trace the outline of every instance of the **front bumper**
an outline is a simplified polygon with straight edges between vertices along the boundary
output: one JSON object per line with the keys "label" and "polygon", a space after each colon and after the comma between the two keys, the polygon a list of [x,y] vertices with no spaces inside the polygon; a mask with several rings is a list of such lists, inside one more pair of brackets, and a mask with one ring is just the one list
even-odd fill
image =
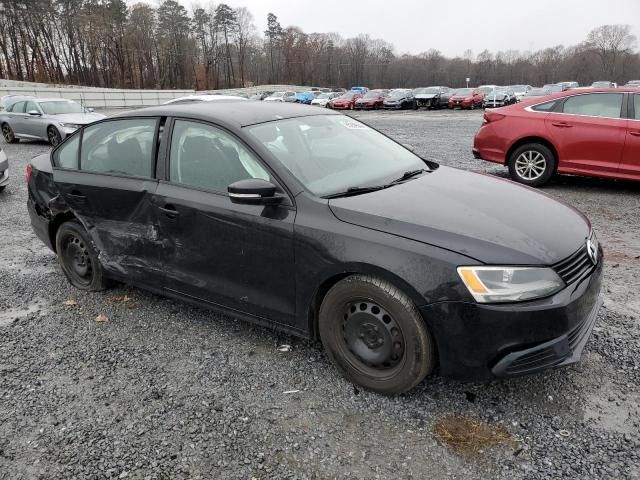
{"label": "front bumper", "polygon": [[0,149],[0,187],[7,185],[9,180],[9,167],[8,160],[4,152]]}
{"label": "front bumper", "polygon": [[592,272],[548,298],[515,304],[484,304],[461,302],[442,302],[422,307],[421,312],[435,337],[439,356],[440,371],[443,376],[469,380],[484,380],[528,374],[577,362],[589,337],[601,305],[600,291],[602,279],[603,261],[601,256],[599,264]]}
{"label": "front bumper", "polygon": [[402,109],[402,104],[383,104],[383,108],[385,109],[392,110],[398,110]]}
{"label": "front bumper", "polygon": [[493,100],[489,101],[485,101],[482,106],[485,108],[497,108],[502,107],[506,105],[506,101],[504,100]]}

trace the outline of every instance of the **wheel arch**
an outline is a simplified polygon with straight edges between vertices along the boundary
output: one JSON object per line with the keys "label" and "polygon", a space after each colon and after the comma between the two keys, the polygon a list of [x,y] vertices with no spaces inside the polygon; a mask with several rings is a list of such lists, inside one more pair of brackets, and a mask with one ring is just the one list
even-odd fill
{"label": "wheel arch", "polygon": [[60,226],[65,222],[71,220],[80,220],[70,211],[66,211],[56,215],[49,224],[49,236],[53,250],[56,254],[56,238],[57,232]]}
{"label": "wheel arch", "polygon": [[523,145],[530,143],[538,143],[543,145],[550,149],[554,156],[555,162],[554,172],[558,170],[559,159],[558,152],[553,143],[547,139],[541,136],[536,136],[534,135],[521,138],[512,144],[507,151],[505,156],[504,165],[508,165],[512,155],[515,150]]}
{"label": "wheel arch", "polygon": [[[424,299],[414,287],[397,275],[387,270],[373,265],[365,264],[353,264],[344,267],[341,271],[333,272],[326,274],[313,292],[307,305],[306,312],[309,336],[314,339],[319,339],[318,316],[321,305],[329,290],[340,281],[349,276],[354,275],[367,275],[379,278],[390,283],[407,295],[417,308],[426,303]],[[429,328],[430,327],[424,318],[423,319]]]}

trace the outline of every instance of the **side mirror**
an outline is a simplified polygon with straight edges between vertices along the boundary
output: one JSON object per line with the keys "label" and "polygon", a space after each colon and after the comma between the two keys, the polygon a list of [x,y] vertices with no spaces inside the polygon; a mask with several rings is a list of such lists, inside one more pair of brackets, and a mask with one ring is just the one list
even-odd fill
{"label": "side mirror", "polygon": [[284,196],[277,194],[275,185],[263,179],[245,179],[235,182],[228,186],[228,193],[232,203],[254,205],[275,205],[283,202]]}
{"label": "side mirror", "polygon": [[86,110],[90,113],[94,112],[96,110],[92,107],[88,107]]}
{"label": "side mirror", "polygon": [[27,112],[27,113],[32,116],[41,116],[41,113],[39,111],[35,110],[31,110]]}

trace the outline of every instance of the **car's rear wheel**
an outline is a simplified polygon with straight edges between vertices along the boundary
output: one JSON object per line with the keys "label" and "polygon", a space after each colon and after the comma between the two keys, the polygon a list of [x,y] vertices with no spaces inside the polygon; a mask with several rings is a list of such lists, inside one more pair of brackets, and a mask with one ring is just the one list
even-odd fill
{"label": "car's rear wheel", "polygon": [[370,390],[389,395],[405,392],[416,386],[433,370],[435,363],[434,344],[425,322],[409,297],[388,282],[367,275],[352,275],[340,281],[329,290],[321,306],[319,314],[319,332],[324,347],[329,357],[343,375],[352,382]]}
{"label": "car's rear wheel", "polygon": [[509,159],[509,171],[512,179],[524,184],[535,187],[540,186],[548,182],[555,172],[556,164],[556,160],[554,154],[547,146],[537,143],[530,143],[521,146],[514,150]]}
{"label": "car's rear wheel", "polygon": [[47,137],[50,144],[55,147],[55,146],[59,145],[62,140],[62,138],[57,128],[53,127],[54,126],[49,126],[47,130]]}
{"label": "car's rear wheel", "polygon": [[8,123],[3,123],[2,126],[2,133],[4,138],[7,143],[18,143],[20,138],[16,138],[14,133],[11,127]]}
{"label": "car's rear wheel", "polygon": [[77,220],[71,220],[63,223],[58,229],[56,235],[56,250],[62,270],[72,285],[82,290],[91,291],[97,291],[105,289],[108,285],[108,281],[104,276],[103,270],[92,242],[84,227]]}

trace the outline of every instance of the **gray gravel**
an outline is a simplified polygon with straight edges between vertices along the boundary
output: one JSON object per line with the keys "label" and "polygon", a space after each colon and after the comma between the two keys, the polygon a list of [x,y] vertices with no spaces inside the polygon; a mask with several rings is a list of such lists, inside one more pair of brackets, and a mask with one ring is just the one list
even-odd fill
{"label": "gray gravel", "polygon": [[[16,145],[0,144],[10,158],[12,180],[0,201],[0,479],[100,478],[159,479],[203,478],[273,479],[286,478],[458,478],[463,479],[640,478],[640,328],[640,184],[565,177],[544,190],[578,207],[591,218],[606,252],[605,305],[581,363],[574,367],[486,385],[430,378],[408,395],[387,398],[356,389],[332,369],[319,345],[286,336],[124,285],[102,293],[84,294],[67,285],[54,256],[32,233],[25,205],[24,169],[28,159],[49,149],[45,143],[26,142]],[[504,168],[474,160],[470,154],[471,140],[481,120],[481,112],[364,112],[357,115],[402,142],[412,144],[418,153],[447,165],[503,176]],[[446,415],[466,415],[509,430],[516,442],[469,455],[459,454],[440,443],[432,434],[433,424]],[[278,351],[281,344],[292,345],[291,351]],[[95,322],[98,314],[106,315],[109,321]]]}

